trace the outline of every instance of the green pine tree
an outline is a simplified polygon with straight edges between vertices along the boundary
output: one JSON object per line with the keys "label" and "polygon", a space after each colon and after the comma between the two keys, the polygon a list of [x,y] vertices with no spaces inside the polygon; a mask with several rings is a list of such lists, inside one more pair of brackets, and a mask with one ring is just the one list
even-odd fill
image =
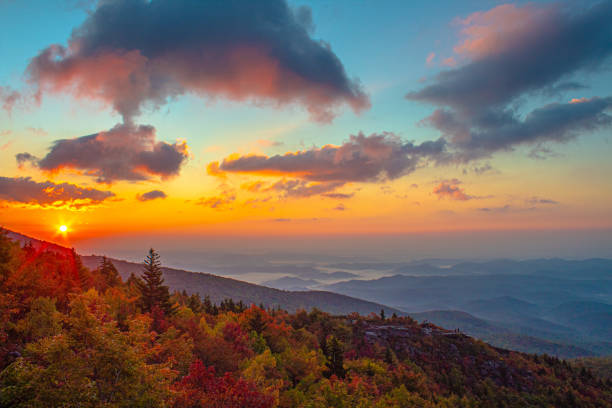
{"label": "green pine tree", "polygon": [[151,248],[144,262],[144,267],[141,279],[136,281],[137,286],[141,294],[140,304],[144,312],[151,312],[156,305],[167,314],[173,314],[175,310],[170,301],[170,297],[169,288],[162,283],[164,283],[159,254],[155,250]]}

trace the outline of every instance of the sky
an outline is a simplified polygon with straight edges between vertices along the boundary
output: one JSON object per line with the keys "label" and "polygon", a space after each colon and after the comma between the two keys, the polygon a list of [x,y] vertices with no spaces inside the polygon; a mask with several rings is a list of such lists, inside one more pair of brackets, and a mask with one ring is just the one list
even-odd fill
{"label": "sky", "polygon": [[612,1],[531,2],[471,1],[338,1],[230,0],[224,2],[187,0],[0,0],[0,226],[89,252],[129,255],[154,245],[162,251],[213,249],[232,251],[307,251],[405,258],[444,257],[612,257],[612,132]]}

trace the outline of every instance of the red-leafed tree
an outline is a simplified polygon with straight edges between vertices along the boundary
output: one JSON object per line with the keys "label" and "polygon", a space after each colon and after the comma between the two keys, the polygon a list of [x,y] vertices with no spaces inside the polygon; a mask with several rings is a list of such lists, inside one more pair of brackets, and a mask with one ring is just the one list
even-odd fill
{"label": "red-leafed tree", "polygon": [[174,408],[194,408],[198,407],[219,408],[268,408],[273,406],[275,401],[273,396],[262,393],[254,383],[243,379],[237,378],[228,373],[221,377],[216,377],[214,367],[207,367],[199,360],[191,365],[189,374],[182,379],[175,388],[177,395],[173,405]]}

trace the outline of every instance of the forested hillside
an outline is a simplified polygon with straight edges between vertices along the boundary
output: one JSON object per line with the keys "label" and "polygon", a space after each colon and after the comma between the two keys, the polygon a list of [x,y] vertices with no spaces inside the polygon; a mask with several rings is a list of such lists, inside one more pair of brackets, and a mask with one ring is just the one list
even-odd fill
{"label": "forested hillside", "polygon": [[556,358],[500,350],[461,334],[404,317],[381,315],[333,316],[316,310],[293,313],[226,300],[219,305],[195,295],[168,291],[157,255],[151,251],[140,274],[123,281],[111,261],[103,260],[94,271],[84,267],[75,252],[48,252],[18,245],[1,235],[0,242],[0,407],[256,407],[521,407],[530,406],[607,407],[612,399],[612,384]]}

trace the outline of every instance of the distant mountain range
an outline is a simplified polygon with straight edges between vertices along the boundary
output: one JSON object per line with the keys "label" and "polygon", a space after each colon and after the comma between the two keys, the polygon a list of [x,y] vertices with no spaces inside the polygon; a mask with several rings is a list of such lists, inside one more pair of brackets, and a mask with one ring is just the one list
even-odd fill
{"label": "distant mountain range", "polygon": [[[612,354],[612,260],[596,259],[580,261],[555,260],[514,261],[496,261],[480,263],[462,263],[449,268],[438,268],[445,275],[423,276],[396,275],[372,280],[353,280],[320,286],[327,290],[373,301],[384,299],[386,303],[405,311],[419,320],[426,320],[447,328],[458,328],[468,334],[482,339],[494,345],[521,351],[553,354],[564,357]],[[417,270],[424,270],[423,265],[419,265]]]}
{"label": "distant mountain range", "polygon": [[[406,315],[400,310],[388,307],[379,303],[362,300],[348,296],[325,291],[288,291],[276,289],[205,273],[193,272],[170,268],[163,268],[165,283],[173,290],[181,291],[185,290],[188,294],[199,293],[202,297],[210,296],[211,301],[218,304],[226,298],[232,298],[235,302],[242,301],[247,305],[254,304],[263,304],[267,307],[279,307],[291,312],[301,309],[309,310],[317,308],[326,312],[338,315],[349,314],[354,311],[366,316],[371,313],[378,314],[382,308],[389,315],[393,314]],[[35,249],[48,250],[58,252],[70,251],[70,249],[51,243],[26,236],[12,231],[8,231],[8,237],[23,244],[30,243]],[[142,264],[109,258],[113,263],[125,281],[133,272],[137,277],[142,273]],[[87,267],[93,269],[99,266],[102,256],[93,255],[89,256],[81,256],[82,262]]]}
{"label": "distant mountain range", "polygon": [[262,285],[265,286],[284,290],[303,291],[308,290],[313,287],[320,285],[320,282],[310,279],[303,279],[295,277],[288,276],[284,276],[284,277],[263,282]]}

